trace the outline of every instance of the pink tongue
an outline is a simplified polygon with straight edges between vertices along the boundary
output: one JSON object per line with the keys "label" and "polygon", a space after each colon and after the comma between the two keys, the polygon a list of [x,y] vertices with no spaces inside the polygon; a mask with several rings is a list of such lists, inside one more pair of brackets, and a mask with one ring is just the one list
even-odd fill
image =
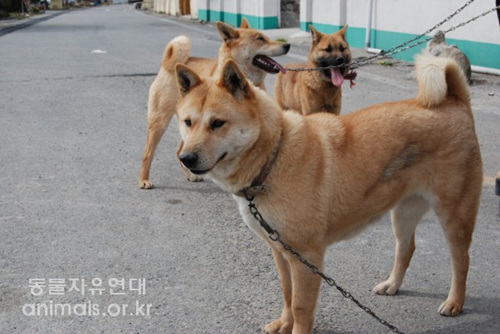
{"label": "pink tongue", "polygon": [[334,86],[339,87],[343,83],[344,79],[344,78],[339,69],[337,68],[332,68],[331,71],[331,80]]}

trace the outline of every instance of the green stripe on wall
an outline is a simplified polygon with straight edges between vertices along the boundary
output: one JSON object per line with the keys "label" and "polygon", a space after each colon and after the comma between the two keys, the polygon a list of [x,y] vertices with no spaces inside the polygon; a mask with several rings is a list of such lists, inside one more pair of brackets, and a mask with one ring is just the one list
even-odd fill
{"label": "green stripe on wall", "polygon": [[474,42],[463,40],[459,40],[449,39],[448,42],[450,44],[456,44],[468,57],[472,65],[481,66],[491,68],[500,69],[500,45],[488,43]]}
{"label": "green stripe on wall", "polygon": [[[416,35],[394,32],[383,31],[371,29],[370,47],[383,50],[388,50],[405,42],[417,36]],[[420,53],[422,49],[426,48],[426,43],[423,44],[405,51],[397,54],[392,57],[407,61],[414,61],[414,55]],[[427,37],[425,37],[415,41],[410,44],[416,43]]]}
{"label": "green stripe on wall", "polygon": [[240,26],[242,17],[246,18],[252,28],[261,29],[278,29],[278,17],[262,17],[250,15],[216,11],[212,10],[200,9],[198,13],[199,19],[202,20],[212,22],[222,21],[235,26]]}
{"label": "green stripe on wall", "polygon": [[309,31],[309,25],[313,23],[311,22],[306,22],[300,21],[300,29],[304,31]]}
{"label": "green stripe on wall", "polygon": [[[487,43],[469,41],[465,40],[447,39],[447,43],[457,45],[467,56],[472,65],[480,66],[489,68],[500,69],[500,45]],[[376,30],[372,28],[370,39],[370,47],[375,49],[388,50],[405,42],[417,36],[416,35],[404,33]],[[366,28],[349,27],[347,30],[347,40],[350,46],[357,48],[365,48]],[[426,42],[417,47],[404,51],[393,56],[394,58],[409,61],[414,61],[414,55],[420,53],[426,46]],[[328,34],[333,33],[341,29],[341,26],[331,25],[327,24],[313,23],[314,27],[320,31]],[[309,23],[301,21],[300,26],[301,30],[308,31],[308,27]],[[411,43],[412,44],[422,40],[422,38]]]}

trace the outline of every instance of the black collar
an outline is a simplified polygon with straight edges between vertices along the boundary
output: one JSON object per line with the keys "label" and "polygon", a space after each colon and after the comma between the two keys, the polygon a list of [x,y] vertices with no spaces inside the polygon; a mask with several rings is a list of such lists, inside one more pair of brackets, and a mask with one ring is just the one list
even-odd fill
{"label": "black collar", "polygon": [[280,133],[279,139],[276,145],[271,154],[268,158],[265,164],[258,175],[252,182],[250,186],[245,187],[238,191],[235,195],[240,197],[244,197],[248,200],[256,195],[265,194],[269,191],[269,187],[263,184],[264,183],[271,171],[278,154],[281,144],[282,137],[282,133]]}

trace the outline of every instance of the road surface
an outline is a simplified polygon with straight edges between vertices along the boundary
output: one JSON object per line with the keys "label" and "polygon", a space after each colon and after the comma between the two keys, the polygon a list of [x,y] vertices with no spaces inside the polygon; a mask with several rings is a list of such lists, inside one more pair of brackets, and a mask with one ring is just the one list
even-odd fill
{"label": "road surface", "polygon": [[[114,5],[67,12],[0,36],[0,333],[261,333],[264,326],[280,315],[282,305],[280,285],[269,249],[245,226],[230,195],[223,193],[212,182],[192,183],[185,181],[175,157],[178,135],[174,121],[159,146],[152,169],[153,191],[138,190],[137,182],[146,135],[146,109],[148,88],[157,73],[166,42],[183,33],[192,39],[192,54],[215,58],[221,39],[212,24],[203,25],[139,11],[128,5]],[[494,194],[494,177],[500,168],[500,83],[498,77],[473,74],[476,84],[471,88],[477,129],[484,160],[485,179],[479,216],[471,252],[472,256],[464,314],[453,319],[439,316],[436,309],[446,297],[451,279],[448,249],[434,215],[429,213],[417,229],[417,249],[400,293],[393,297],[382,297],[370,292],[374,285],[389,275],[393,260],[394,241],[388,217],[356,238],[330,247],[324,271],[376,313],[407,333],[498,333],[500,329],[500,220],[498,216],[498,199]],[[343,114],[377,102],[410,98],[417,93],[411,65],[395,62],[393,66],[370,65],[360,69],[355,89],[344,88]],[[327,285],[322,286],[314,333],[388,333],[382,326]],[[293,45],[289,56],[280,58],[282,63],[306,59],[308,46]],[[269,76],[266,83],[272,95],[273,77]]]}

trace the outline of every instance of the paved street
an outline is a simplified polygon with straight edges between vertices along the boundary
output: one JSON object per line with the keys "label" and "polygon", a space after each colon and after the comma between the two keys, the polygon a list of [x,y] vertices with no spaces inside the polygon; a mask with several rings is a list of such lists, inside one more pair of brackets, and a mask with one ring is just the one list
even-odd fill
{"label": "paved street", "polygon": [[[139,190],[137,184],[143,150],[146,140],[146,111],[148,89],[158,70],[165,45],[172,38],[181,34],[191,37],[193,56],[216,57],[221,40],[213,24],[201,24],[135,10],[132,5],[113,5],[73,11],[47,17],[35,24],[0,35],[0,333],[139,333],[143,334],[224,333],[261,333],[266,324],[280,316],[282,304],[280,285],[269,248],[243,224],[233,199],[210,182],[187,183],[175,157],[178,136],[176,120],[172,122],[157,151],[152,170],[153,191]],[[500,78],[474,73],[471,89],[476,126],[482,149],[485,176],[481,206],[473,241],[465,312],[456,319],[438,316],[437,309],[448,293],[451,272],[447,246],[434,214],[428,214],[417,230],[417,249],[401,291],[394,297],[376,296],[370,289],[389,274],[393,263],[394,241],[388,216],[354,239],[330,247],[324,271],[380,316],[407,333],[470,333],[495,334],[500,332],[500,234],[499,199],[494,193],[494,178],[500,167]],[[394,62],[392,66],[372,65],[360,68],[354,89],[344,86],[343,114],[379,102],[415,97],[417,87],[409,64]],[[315,334],[377,334],[389,331],[332,288],[324,284],[316,313]],[[293,44],[289,56],[276,58],[282,63],[306,59],[309,44]],[[265,82],[271,94],[275,77],[269,76]],[[282,32],[268,32],[277,38]]]}

